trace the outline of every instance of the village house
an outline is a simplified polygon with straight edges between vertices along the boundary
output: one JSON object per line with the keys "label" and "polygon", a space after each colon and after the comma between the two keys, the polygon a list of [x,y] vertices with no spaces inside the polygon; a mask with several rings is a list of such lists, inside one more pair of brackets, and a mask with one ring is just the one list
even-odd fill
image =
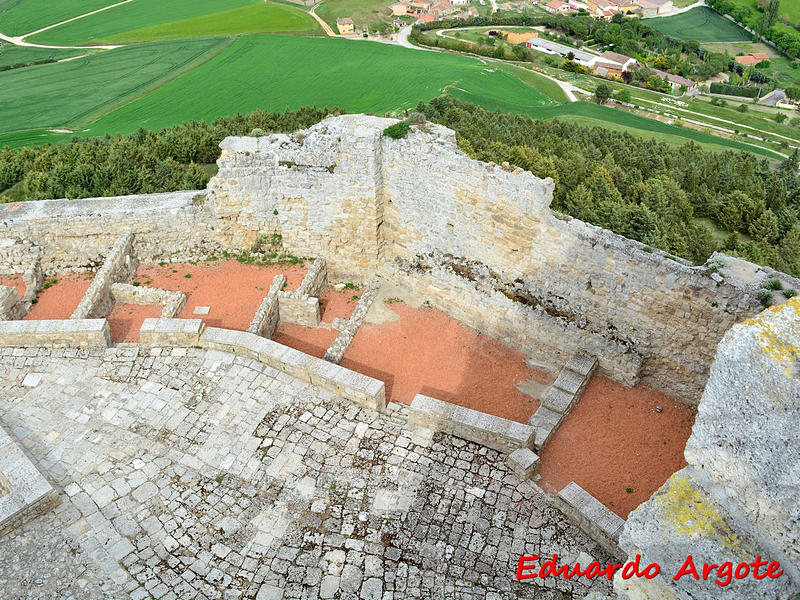
{"label": "village house", "polygon": [[465,11],[455,15],[454,18],[461,19],[466,19],[479,16],[477,8],[473,6],[471,6]]}
{"label": "village house", "polygon": [[469,0],[451,0],[450,3],[455,6],[464,6],[468,4],[469,4]]}
{"label": "village house", "polygon": [[752,53],[741,56],[737,56],[733,58],[737,63],[747,67],[748,66],[754,66],[766,61],[770,61],[770,57],[765,53]]}
{"label": "village house", "polygon": [[337,18],[336,22],[338,30],[341,35],[349,35],[355,33],[355,25],[353,20],[348,17],[343,18]]}
{"label": "village house", "polygon": [[626,14],[638,12],[640,8],[638,0],[608,0],[613,4],[617,6],[618,11]]}
{"label": "village house", "polygon": [[532,37],[526,43],[526,47],[535,50],[548,54],[561,56],[565,58],[572,56],[574,61],[586,67],[591,68],[597,62],[601,60],[601,57],[587,52],[548,40],[536,37]]}
{"label": "village house", "polygon": [[638,0],[639,6],[644,17],[651,17],[671,13],[674,7],[672,0]]}
{"label": "village house", "polygon": [[611,51],[604,51],[601,56],[604,62],[616,64],[621,66],[621,71],[627,71],[630,67],[638,65],[636,59]]}
{"label": "village house", "polygon": [[673,93],[679,91],[682,86],[686,86],[686,92],[690,92],[697,89],[697,82],[690,80],[686,78],[649,67],[647,68],[661,78],[666,77],[670,84]]}
{"label": "village house", "polygon": [[410,7],[410,3],[406,2],[397,2],[390,5],[390,9],[393,16],[402,16],[408,14]]}
{"label": "village house", "polygon": [[544,10],[554,14],[563,14],[576,11],[567,3],[563,2],[559,0],[552,0],[543,6]]}
{"label": "village house", "polygon": [[569,0],[568,4],[576,11],[584,10],[589,12],[589,7],[587,3],[579,0]]}
{"label": "village house", "polygon": [[602,62],[595,62],[593,70],[593,74],[597,76],[609,78],[622,78],[622,69],[620,65],[616,63]]}

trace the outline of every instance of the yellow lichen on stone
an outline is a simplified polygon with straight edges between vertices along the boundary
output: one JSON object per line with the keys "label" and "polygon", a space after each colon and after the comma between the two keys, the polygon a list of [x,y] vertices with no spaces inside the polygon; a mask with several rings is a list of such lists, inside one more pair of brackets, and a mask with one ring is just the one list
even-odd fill
{"label": "yellow lichen on stone", "polygon": [[759,348],[767,357],[781,366],[787,377],[794,377],[800,369],[800,348],[794,341],[800,338],[800,297],[795,297],[780,305],[772,306],[757,316],[742,322],[744,326],[754,327]]}
{"label": "yellow lichen on stone", "polygon": [[663,490],[658,492],[653,499],[658,503],[665,517],[672,525],[677,533],[689,537],[719,539],[721,544],[733,552],[744,555],[741,540],[731,529],[719,511],[707,500],[703,497],[697,487],[686,474],[679,472],[672,476]]}

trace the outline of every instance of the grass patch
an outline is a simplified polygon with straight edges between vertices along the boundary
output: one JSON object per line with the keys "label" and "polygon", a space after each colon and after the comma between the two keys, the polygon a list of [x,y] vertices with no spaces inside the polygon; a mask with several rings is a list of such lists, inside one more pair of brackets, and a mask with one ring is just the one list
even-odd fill
{"label": "grass patch", "polygon": [[698,7],[687,12],[672,16],[648,19],[646,23],[673,38],[686,41],[693,40],[701,42],[732,42],[749,40],[753,37],[736,24],[723,17],[708,7]]}
{"label": "grass patch", "polygon": [[51,60],[55,61],[80,55],[85,54],[92,51],[77,49],[57,49],[17,46],[9,44],[2,44],[0,47],[0,68],[15,65],[22,63],[31,63],[44,60]]}
{"label": "grass patch", "polygon": [[391,12],[386,8],[393,0],[325,0],[316,8],[316,13],[332,27],[337,32],[336,18],[352,17],[358,29],[362,26],[372,26],[390,19]]}

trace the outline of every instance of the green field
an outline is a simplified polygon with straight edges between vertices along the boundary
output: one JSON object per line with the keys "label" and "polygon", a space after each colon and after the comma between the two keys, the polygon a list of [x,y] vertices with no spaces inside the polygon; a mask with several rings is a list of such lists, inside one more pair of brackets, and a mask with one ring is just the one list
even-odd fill
{"label": "green field", "polygon": [[[311,105],[347,108],[349,112],[366,112],[378,114],[406,109],[455,88],[480,95],[490,106],[512,105],[523,111],[550,104],[548,98],[519,79],[475,59],[456,55],[417,51],[380,43],[332,38],[313,38],[271,35],[253,35],[242,38],[220,55],[153,93],[108,114],[90,127],[90,133],[128,132],[140,127],[155,129],[193,119],[207,119],[260,109],[279,110]],[[297,57],[313,57],[313,60],[297,60]]]}
{"label": "green field", "polygon": [[[27,41],[44,44],[65,45],[73,45],[91,43],[98,43],[105,39],[139,29],[157,26],[261,3],[262,0],[134,0],[133,1],[85,18],[74,21],[31,37]],[[49,0],[59,2],[62,0]]]}
{"label": "green field", "polygon": [[673,16],[647,19],[646,23],[673,38],[687,41],[694,40],[701,42],[730,42],[751,40],[751,36],[744,30],[734,23],[723,17],[708,7],[698,7],[687,12]]}
{"label": "green field", "polygon": [[623,111],[587,102],[578,102],[569,104],[538,108],[530,114],[534,119],[548,119],[556,117],[589,126],[596,126],[625,131],[635,135],[681,145],[691,140],[701,143],[706,149],[717,150],[737,150],[750,152],[774,159],[782,159],[782,157],[766,149],[727,139],[691,129],[667,124]]}
{"label": "green field", "polygon": [[[357,27],[367,25],[372,26],[389,18],[390,11],[386,8],[394,0],[325,0],[316,8],[316,13],[337,32],[336,22],[337,18],[349,17],[353,19]],[[382,20],[381,12],[385,15]]]}
{"label": "green field", "polygon": [[323,33],[318,23],[304,11],[279,4],[260,3],[255,5],[242,7],[174,22],[138,29],[106,38],[105,41],[113,43],[126,42],[135,42],[245,33]]}
{"label": "green field", "polygon": [[77,128],[112,109],[144,94],[195,66],[228,44],[229,40],[222,38],[212,38],[137,45],[99,53],[65,63],[48,64],[7,71],[0,73],[0,132],[16,132],[40,128]]}
{"label": "green field", "polygon": [[17,46],[3,43],[0,47],[0,67],[22,63],[28,63],[39,60],[46,59],[59,60],[87,53],[87,50],[75,49],[55,49]]}
{"label": "green field", "polygon": [[14,36],[22,35],[52,24],[116,3],[121,0],[14,0],[10,1],[0,2],[0,32]]}

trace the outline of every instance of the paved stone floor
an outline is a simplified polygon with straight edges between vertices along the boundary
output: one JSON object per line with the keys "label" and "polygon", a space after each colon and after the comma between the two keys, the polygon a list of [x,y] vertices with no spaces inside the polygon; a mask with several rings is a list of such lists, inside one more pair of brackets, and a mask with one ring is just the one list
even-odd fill
{"label": "paved stone floor", "polygon": [[[559,513],[533,484],[520,482],[505,466],[499,453],[443,434],[409,430],[399,404],[382,415],[347,404],[324,391],[254,361],[214,351],[141,349],[135,346],[121,346],[103,351],[0,349],[0,423],[59,491],[60,505],[0,538],[0,588],[4,599],[30,598],[237,599],[322,598],[394,600],[409,598],[497,599],[581,597],[591,589],[583,582],[546,580],[541,586],[513,580],[519,554],[575,556],[583,550],[602,561],[610,558]],[[607,582],[597,580],[590,591],[605,591]]]}

